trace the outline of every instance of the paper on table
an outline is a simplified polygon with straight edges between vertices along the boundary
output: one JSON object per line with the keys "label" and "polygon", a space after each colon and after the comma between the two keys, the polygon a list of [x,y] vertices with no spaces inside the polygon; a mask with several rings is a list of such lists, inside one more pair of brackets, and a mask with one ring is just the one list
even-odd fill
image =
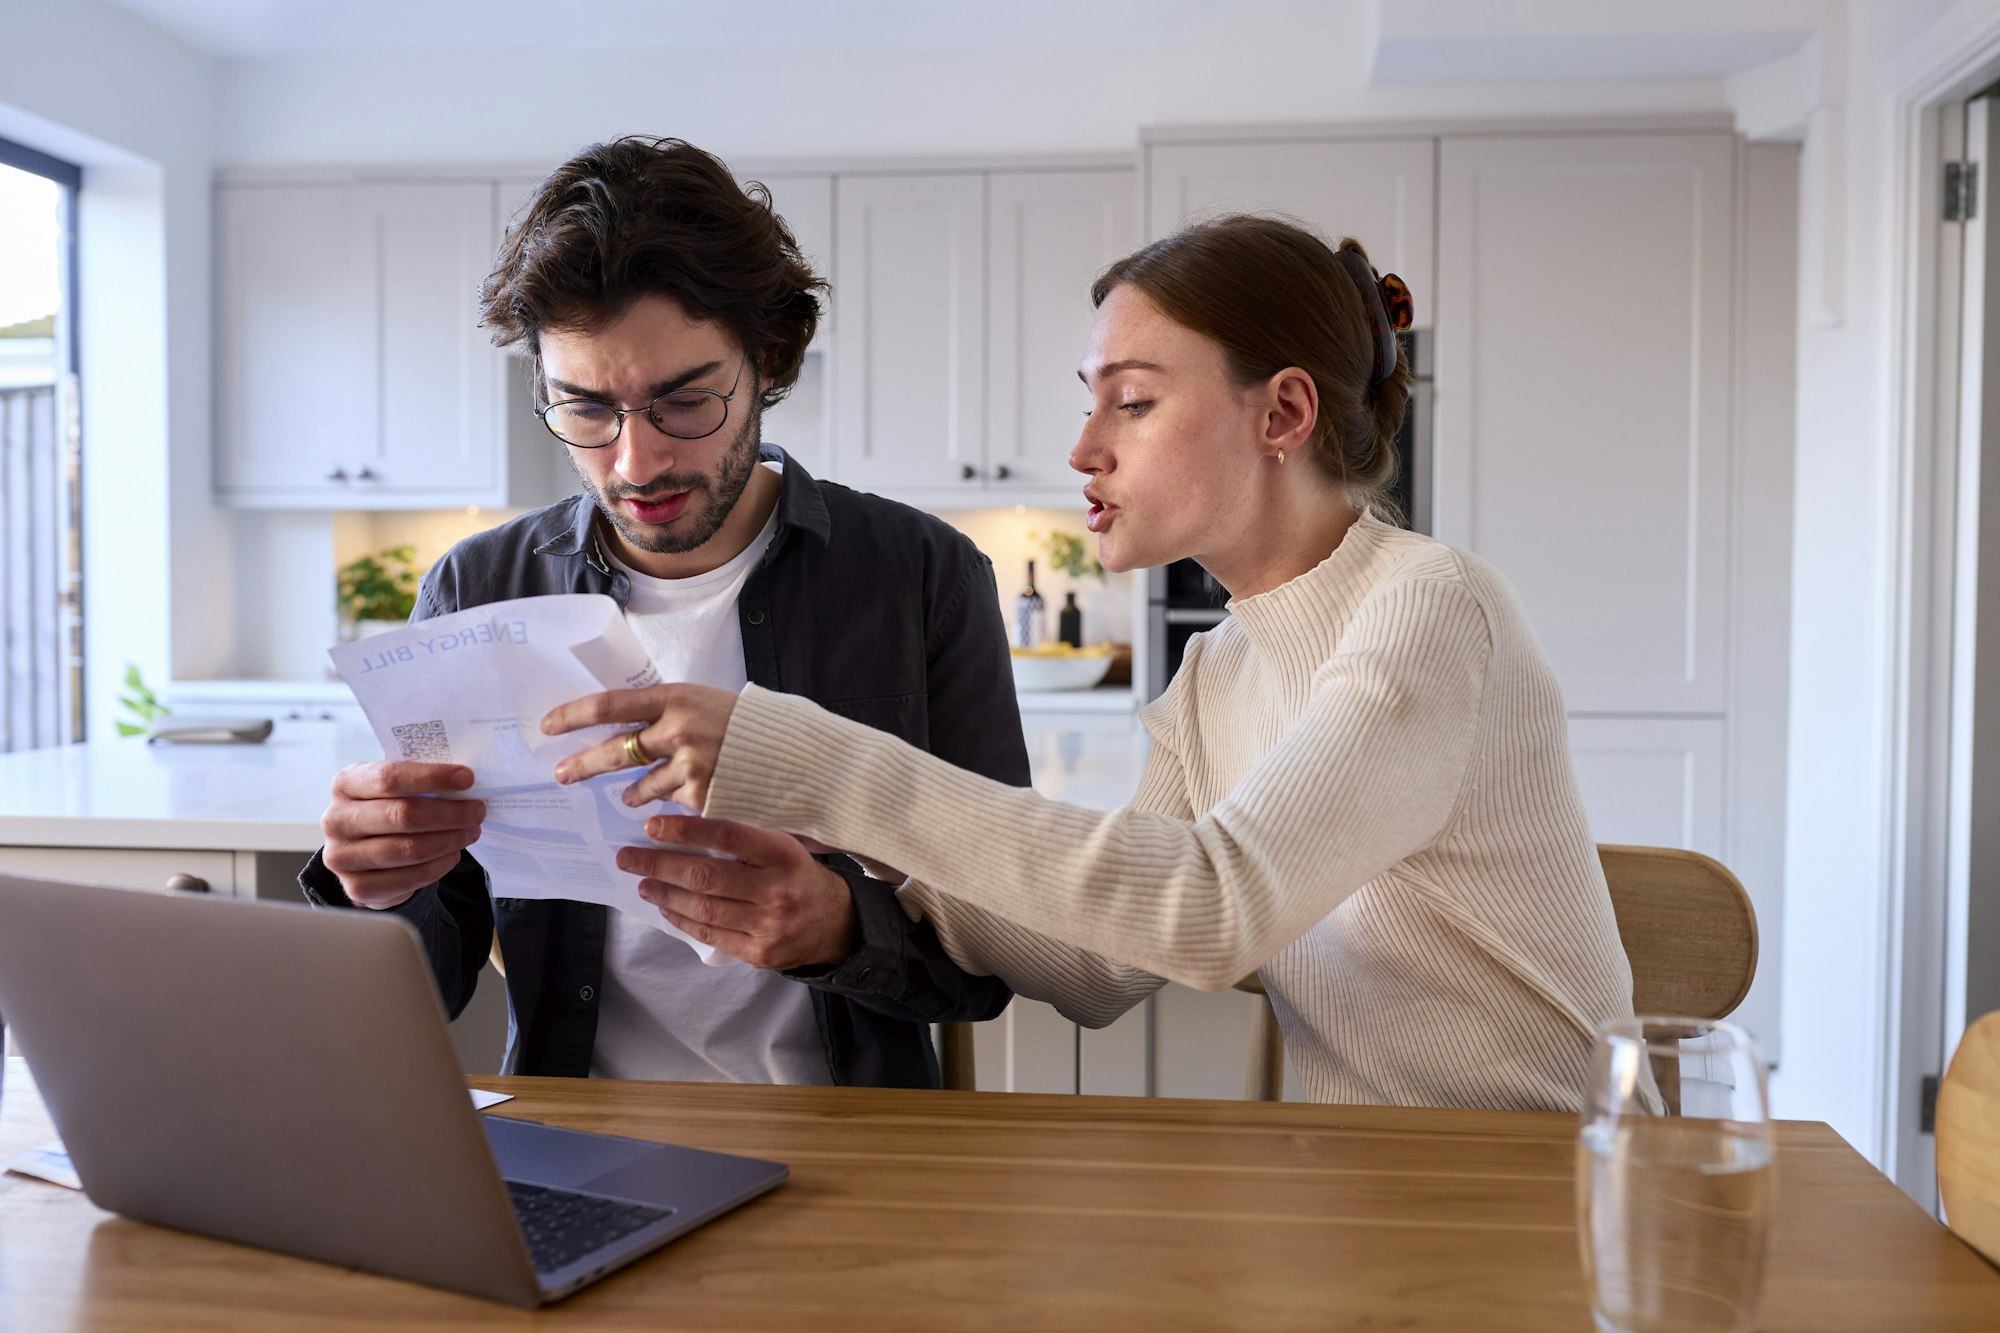
{"label": "paper on table", "polygon": [[[81,1190],[82,1184],[64,1144],[58,1140],[24,1152],[6,1162],[0,1170],[42,1180],[76,1190]],[[482,1109],[512,1099],[513,1095],[474,1089],[468,1089],[474,1109]]]}
{"label": "paper on table", "polygon": [[76,1190],[81,1190],[82,1184],[63,1144],[58,1140],[24,1152],[5,1163],[1,1170],[42,1180]]}
{"label": "paper on table", "polygon": [[638,878],[616,868],[614,851],[622,845],[662,846],[643,835],[645,817],[658,812],[692,813],[669,801],[634,809],[618,798],[639,774],[631,769],[564,786],[552,780],[555,762],[629,729],[623,724],[596,726],[553,738],[540,732],[540,718],[562,703],[613,688],[637,688],[659,683],[657,673],[614,600],[601,594],[557,594],[490,603],[333,648],[328,654],[362,707],[389,759],[464,764],[474,772],[475,785],[462,796],[486,801],[486,815],[475,851],[496,899],[566,899],[599,904],[632,914],[688,944],[706,964],[725,965],[737,961],[673,927],[637,893]]}

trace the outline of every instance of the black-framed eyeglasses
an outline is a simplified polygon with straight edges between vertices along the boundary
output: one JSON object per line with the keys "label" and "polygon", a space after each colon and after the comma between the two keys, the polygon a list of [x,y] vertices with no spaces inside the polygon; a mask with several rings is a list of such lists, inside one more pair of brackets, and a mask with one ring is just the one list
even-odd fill
{"label": "black-framed eyeglasses", "polygon": [[698,440],[716,433],[727,421],[730,404],[740,385],[746,354],[728,393],[706,388],[678,388],[658,396],[642,409],[619,409],[593,399],[579,398],[559,401],[536,410],[548,431],[567,445],[579,448],[604,448],[614,443],[621,436],[627,416],[644,413],[663,434],[679,439]]}

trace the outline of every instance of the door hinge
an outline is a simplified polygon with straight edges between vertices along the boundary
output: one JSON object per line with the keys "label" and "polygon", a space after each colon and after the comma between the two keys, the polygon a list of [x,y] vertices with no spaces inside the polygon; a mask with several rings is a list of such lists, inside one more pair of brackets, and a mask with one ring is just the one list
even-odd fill
{"label": "door hinge", "polygon": [[1943,218],[1949,222],[1961,222],[1969,220],[1975,215],[1978,166],[1973,162],[1949,162],[1944,167]]}
{"label": "door hinge", "polygon": [[1926,1075],[1920,1081],[1920,1119],[1919,1128],[1921,1133],[1930,1134],[1935,1133],[1935,1121],[1940,1079],[1938,1075]]}

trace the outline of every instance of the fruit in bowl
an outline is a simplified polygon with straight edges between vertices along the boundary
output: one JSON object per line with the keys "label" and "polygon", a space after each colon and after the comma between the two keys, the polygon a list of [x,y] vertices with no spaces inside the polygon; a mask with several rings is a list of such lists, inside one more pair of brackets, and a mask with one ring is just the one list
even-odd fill
{"label": "fruit in bowl", "polygon": [[1109,643],[1080,648],[1057,642],[1033,648],[1015,648],[1010,651],[1017,692],[1089,689],[1097,685],[1109,671],[1114,657],[1114,648]]}

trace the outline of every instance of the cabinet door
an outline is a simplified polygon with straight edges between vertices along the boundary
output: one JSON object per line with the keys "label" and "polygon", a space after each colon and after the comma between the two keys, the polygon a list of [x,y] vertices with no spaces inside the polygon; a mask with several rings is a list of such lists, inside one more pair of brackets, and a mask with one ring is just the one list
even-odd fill
{"label": "cabinet door", "polygon": [[[832,395],[829,390],[829,361],[834,355],[834,299],[831,293],[822,295],[822,315],[813,341],[808,349],[797,380],[787,398],[765,413],[763,439],[784,449],[816,477],[830,478],[832,415]],[[816,273],[831,282],[834,258],[833,177],[824,175],[789,177],[759,177],[771,192],[773,208],[792,231],[799,248]]]}
{"label": "cabinet door", "polygon": [[1682,848],[1721,858],[1726,855],[1725,834],[1726,797],[1724,774],[1726,723],[1718,718],[1572,718],[1569,724],[1572,759],[1595,841]]}
{"label": "cabinet door", "polygon": [[[834,258],[834,179],[831,175],[765,176],[751,173],[751,178],[762,182],[770,192],[773,210],[790,229],[801,252],[818,275],[831,281]],[[832,300],[823,296],[823,311],[816,342],[832,331]]]}
{"label": "cabinet door", "polygon": [[983,463],[985,294],[985,177],[977,173],[919,176],[844,177],[839,181],[834,279],[841,303],[838,356],[833,360],[835,469],[843,484],[888,494],[961,491],[976,500]]}
{"label": "cabinet door", "polygon": [[1730,452],[1733,141],[1727,133],[1698,135],[1446,140],[1441,153],[1439,307],[1436,367],[1435,532],[1441,539],[1491,560],[1517,587],[1575,711],[1609,713],[1722,712],[1726,704],[1727,552]]}
{"label": "cabinet door", "polygon": [[375,275],[372,336],[378,379],[373,457],[362,457],[354,475],[357,504],[365,505],[367,491],[430,493],[447,502],[492,502],[501,483],[504,442],[501,427],[503,357],[477,322],[476,292],[491,270],[498,231],[494,182],[397,183],[363,185],[356,191],[356,220]]}
{"label": "cabinet door", "polygon": [[1049,1004],[1017,996],[997,1019],[974,1026],[975,1083],[979,1091],[1058,1093],[1077,1093],[1078,1028]]}
{"label": "cabinet door", "polygon": [[990,178],[988,296],[986,479],[992,501],[1009,502],[1015,492],[1079,492],[1084,479],[1067,465],[1089,400],[1075,376],[1094,315],[1089,286],[1105,266],[1129,252],[1136,243],[1136,182],[1131,171],[996,173]]}
{"label": "cabinet door", "polygon": [[1147,149],[1148,197],[1147,234],[1158,239],[1189,220],[1229,212],[1278,212],[1311,225],[1331,244],[1348,235],[1362,243],[1378,271],[1398,273],[1408,283],[1414,296],[1416,325],[1429,328],[1436,307],[1433,286],[1433,236],[1436,141],[1429,138],[1359,141],[1188,145],[1156,144]]}
{"label": "cabinet door", "polygon": [[345,496],[354,448],[374,429],[375,361],[367,352],[369,282],[363,256],[355,254],[351,189],[339,184],[226,186],[215,191],[218,487],[225,494],[249,498],[275,492],[327,496],[330,504]]}
{"label": "cabinet door", "polygon": [[193,876],[207,883],[211,892],[226,896],[236,895],[235,856],[227,850],[153,850],[0,846],[0,873],[143,891],[166,891],[169,881],[178,876]]}

